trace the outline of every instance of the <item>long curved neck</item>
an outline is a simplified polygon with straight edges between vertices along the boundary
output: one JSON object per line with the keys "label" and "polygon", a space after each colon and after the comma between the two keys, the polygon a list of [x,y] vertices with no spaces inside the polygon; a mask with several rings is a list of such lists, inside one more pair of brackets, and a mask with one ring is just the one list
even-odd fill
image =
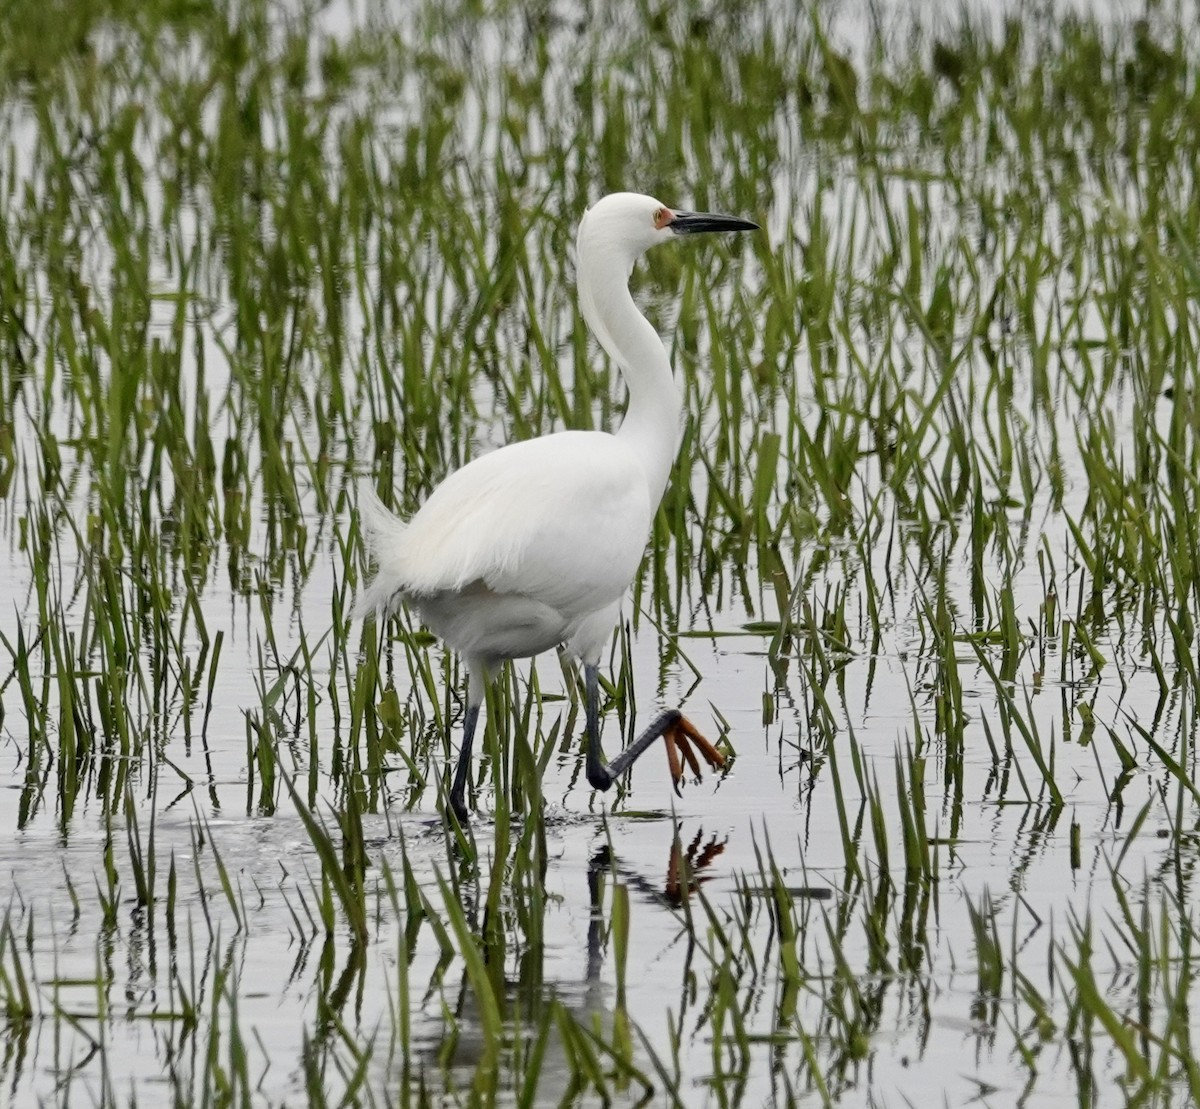
{"label": "long curved neck", "polygon": [[680,441],[683,401],[673,379],[669,357],[659,336],[635,305],[627,285],[634,261],[601,243],[581,241],[579,245],[577,285],[581,309],[585,320],[603,347],[622,371],[630,396],[625,418],[616,434],[637,454],[645,470],[652,506],[656,508],[663,495]]}

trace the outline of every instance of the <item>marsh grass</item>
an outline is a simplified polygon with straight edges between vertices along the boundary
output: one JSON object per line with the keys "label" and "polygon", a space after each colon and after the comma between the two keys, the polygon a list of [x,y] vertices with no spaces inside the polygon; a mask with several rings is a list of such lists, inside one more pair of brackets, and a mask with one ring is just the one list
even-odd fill
{"label": "marsh grass", "polygon": [[[960,1089],[1166,1105],[1200,1097],[1193,1051],[1197,566],[1198,111],[1194,40],[1187,12],[1106,21],[1022,4],[998,16],[935,21],[752,4],[733,13],[632,3],[579,21],[547,8],[419,6],[405,12],[250,4],[16,3],[0,14],[0,519],[12,584],[0,630],[0,752],[9,764],[10,887],[0,926],[0,1079],[14,1100],[195,1103],[835,1103],[945,1082],[945,1027],[968,1027],[975,1067]],[[460,666],[405,614],[379,625],[349,616],[368,565],[355,517],[360,481],[407,513],[453,468],[491,446],[564,427],[614,427],[624,394],[571,304],[571,238],[588,200],[620,186],[761,218],[767,231],[740,244],[652,254],[635,277],[638,298],[670,344],[688,410],[678,462],[603,680],[607,745],[626,742],[651,702],[682,699],[736,756],[724,778],[683,795],[677,815],[635,781],[603,809],[584,784],[577,676],[550,659],[505,671],[490,693],[472,787],[482,818],[465,834],[440,815],[462,711]]]}

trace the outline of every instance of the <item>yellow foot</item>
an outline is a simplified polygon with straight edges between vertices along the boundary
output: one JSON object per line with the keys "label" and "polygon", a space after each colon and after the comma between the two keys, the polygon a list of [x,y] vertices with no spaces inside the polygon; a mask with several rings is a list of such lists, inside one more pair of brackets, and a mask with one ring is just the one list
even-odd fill
{"label": "yellow foot", "polygon": [[681,716],[677,722],[664,733],[669,765],[676,793],[680,794],[684,773],[681,758],[687,763],[688,767],[697,778],[701,776],[701,767],[693,745],[712,769],[720,769],[725,765],[726,757],[685,718]]}

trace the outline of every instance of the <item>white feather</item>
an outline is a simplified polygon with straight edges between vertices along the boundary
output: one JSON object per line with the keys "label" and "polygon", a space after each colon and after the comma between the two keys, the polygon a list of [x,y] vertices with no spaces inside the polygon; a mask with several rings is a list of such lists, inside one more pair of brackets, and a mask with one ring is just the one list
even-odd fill
{"label": "white feather", "polygon": [[[565,432],[511,445],[475,460],[446,478],[407,524],[383,507],[371,488],[362,499],[362,523],[378,565],[377,575],[359,601],[359,611],[393,610],[405,599],[415,602],[481,585],[493,594],[522,596],[556,610],[565,626],[620,599],[636,572],[648,538],[652,516],[646,481],[636,456],[618,438],[598,432]],[[465,643],[450,640],[452,646],[465,650]]]}

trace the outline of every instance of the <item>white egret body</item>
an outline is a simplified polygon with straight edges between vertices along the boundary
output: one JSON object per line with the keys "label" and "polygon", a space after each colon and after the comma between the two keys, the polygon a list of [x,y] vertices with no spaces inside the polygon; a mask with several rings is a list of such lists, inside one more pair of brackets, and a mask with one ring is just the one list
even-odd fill
{"label": "white egret body", "polygon": [[617,432],[567,431],[509,445],[477,459],[448,476],[407,523],[388,511],[368,487],[362,495],[362,523],[378,565],[377,573],[359,601],[359,611],[392,611],[407,602],[433,632],[464,656],[469,676],[464,736],[451,793],[451,806],[461,823],[467,820],[465,794],[473,736],[488,677],[507,659],[532,656],[564,643],[584,664],[588,704],[588,781],[606,790],[655,739],[665,735],[676,767],[675,742],[696,766],[686,742],[690,737],[709,761],[719,766],[722,757],[672,709],[609,765],[604,764],[599,746],[598,669],[602,649],[617,619],[620,602],[638,570],[679,443],[682,403],[663,342],[635,305],[627,284],[637,258],[651,246],[687,232],[753,230],[757,225],[739,218],[673,211],[647,195],[620,193],[604,197],[583,216],[577,238],[577,279],[580,307],[590,328],[621,371],[630,393],[625,418]]}

